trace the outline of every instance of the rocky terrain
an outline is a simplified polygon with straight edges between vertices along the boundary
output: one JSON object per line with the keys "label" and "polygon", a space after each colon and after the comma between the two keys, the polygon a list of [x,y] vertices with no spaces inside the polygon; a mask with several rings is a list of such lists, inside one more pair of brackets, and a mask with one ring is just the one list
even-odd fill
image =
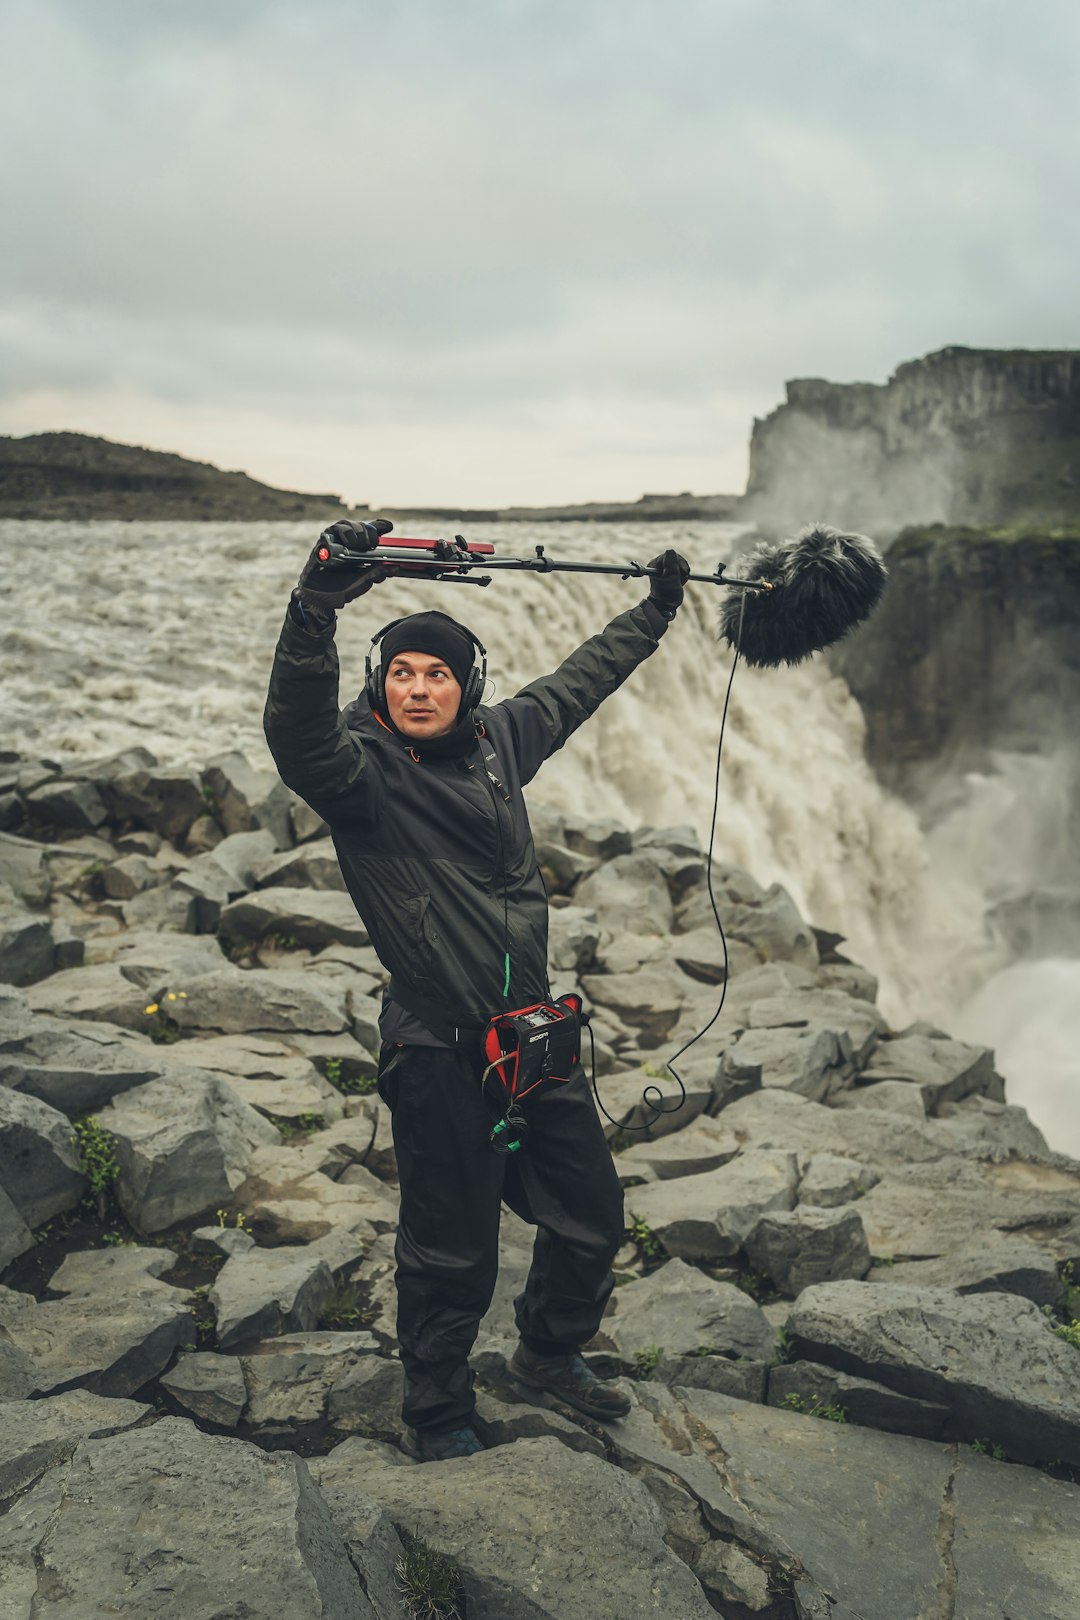
{"label": "rocky terrain", "polygon": [[1080,520],[1080,351],[974,350],[953,346],[900,366],[886,384],[840,384],[817,378],[788,381],[786,402],[752,427],[748,485],[741,515],[779,532],[819,518],[886,539],[911,523],[1056,525]]}
{"label": "rocky terrain", "polygon": [[[627,829],[534,807],[534,830],[552,894],[551,966],[556,990],[580,983],[594,1010],[598,1083],[629,1222],[610,1311],[587,1354],[633,1396],[631,1416],[607,1426],[522,1400],[506,1378],[514,1295],[529,1264],[529,1231],[507,1215],[499,1287],[474,1353],[484,1454],[420,1467],[402,1453],[393,1323],[394,1159],[386,1112],[372,1095],[382,972],[341,885],[326,829],[270,775],[227,753],[198,771],[162,767],[142,748],[79,765],[6,755],[0,781],[0,1614],[78,1620],[120,1615],[190,1620],[461,1616],[471,1620],[705,1620],[1072,1620],[1080,1574],[1080,1164],[1054,1153],[1023,1111],[1008,1104],[993,1055],[925,1022],[894,1030],[877,1008],[874,978],[800,916],[786,892],[723,862],[712,873],[730,956],[719,945],[698,838],[686,828]],[[686,1101],[655,1118],[642,1092],[657,1085],[669,1110],[680,1094],[662,1064],[714,1014],[727,975],[722,1017],[678,1060]]]}

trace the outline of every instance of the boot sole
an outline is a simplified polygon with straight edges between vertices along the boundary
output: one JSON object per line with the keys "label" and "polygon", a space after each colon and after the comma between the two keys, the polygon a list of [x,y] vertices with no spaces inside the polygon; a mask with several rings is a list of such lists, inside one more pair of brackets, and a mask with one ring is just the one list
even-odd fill
{"label": "boot sole", "polygon": [[[542,1382],[531,1376],[526,1376],[511,1366],[509,1370],[511,1382],[534,1404],[550,1405],[552,1397],[556,1403],[564,1404],[597,1421],[615,1421],[628,1415],[630,1408],[629,1402],[623,1410],[615,1411],[610,1408],[601,1408],[573,1395],[563,1387],[553,1383]],[[532,1398],[538,1394],[550,1398],[538,1403]]]}

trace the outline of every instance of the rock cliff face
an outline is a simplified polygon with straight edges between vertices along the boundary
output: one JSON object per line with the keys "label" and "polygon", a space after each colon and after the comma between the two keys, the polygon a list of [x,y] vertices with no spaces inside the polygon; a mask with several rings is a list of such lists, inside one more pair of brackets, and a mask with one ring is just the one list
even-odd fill
{"label": "rock cliff face", "polygon": [[887,538],[908,523],[1059,523],[1080,517],[1080,352],[990,351],[951,347],[899,367],[887,384],[836,384],[818,378],[789,381],[786,403],[753,427],[745,514],[768,529],[787,529],[819,518]]}
{"label": "rock cliff face", "polygon": [[867,755],[886,785],[902,789],[918,777],[919,767],[955,763],[959,769],[983,768],[991,750],[1047,753],[1075,735],[1080,694],[1080,527],[1052,533],[929,526],[904,530],[889,551],[890,584],[878,612],[858,634],[829,652],[830,663],[848,682],[867,715]]}

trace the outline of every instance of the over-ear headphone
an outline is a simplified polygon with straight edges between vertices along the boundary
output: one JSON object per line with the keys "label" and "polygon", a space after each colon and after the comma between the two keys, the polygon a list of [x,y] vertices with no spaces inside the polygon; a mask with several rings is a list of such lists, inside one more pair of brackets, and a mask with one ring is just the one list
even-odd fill
{"label": "over-ear headphone", "polygon": [[[474,634],[463,625],[457,627],[470,639],[480,656],[480,664],[475,662],[463,686],[460,710],[462,716],[470,714],[482,700],[487,678],[487,650]],[[365,659],[365,692],[372,709],[385,711],[385,680],[382,662],[373,665],[372,658],[374,650],[388,632],[403,621],[404,616],[388,623],[373,637]]]}

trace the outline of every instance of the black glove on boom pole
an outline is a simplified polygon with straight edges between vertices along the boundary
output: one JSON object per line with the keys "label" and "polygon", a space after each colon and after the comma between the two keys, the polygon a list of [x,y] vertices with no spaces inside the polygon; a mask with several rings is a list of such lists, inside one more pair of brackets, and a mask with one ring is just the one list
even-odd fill
{"label": "black glove on boom pole", "polygon": [[335,548],[344,548],[351,552],[370,552],[377,547],[382,537],[392,531],[394,523],[384,518],[369,522],[355,523],[343,520],[332,525],[321,534],[304,567],[293,594],[304,604],[321,610],[339,609],[394,573],[392,565],[380,564],[374,567],[366,563],[351,568],[347,565],[325,566],[334,554]]}

